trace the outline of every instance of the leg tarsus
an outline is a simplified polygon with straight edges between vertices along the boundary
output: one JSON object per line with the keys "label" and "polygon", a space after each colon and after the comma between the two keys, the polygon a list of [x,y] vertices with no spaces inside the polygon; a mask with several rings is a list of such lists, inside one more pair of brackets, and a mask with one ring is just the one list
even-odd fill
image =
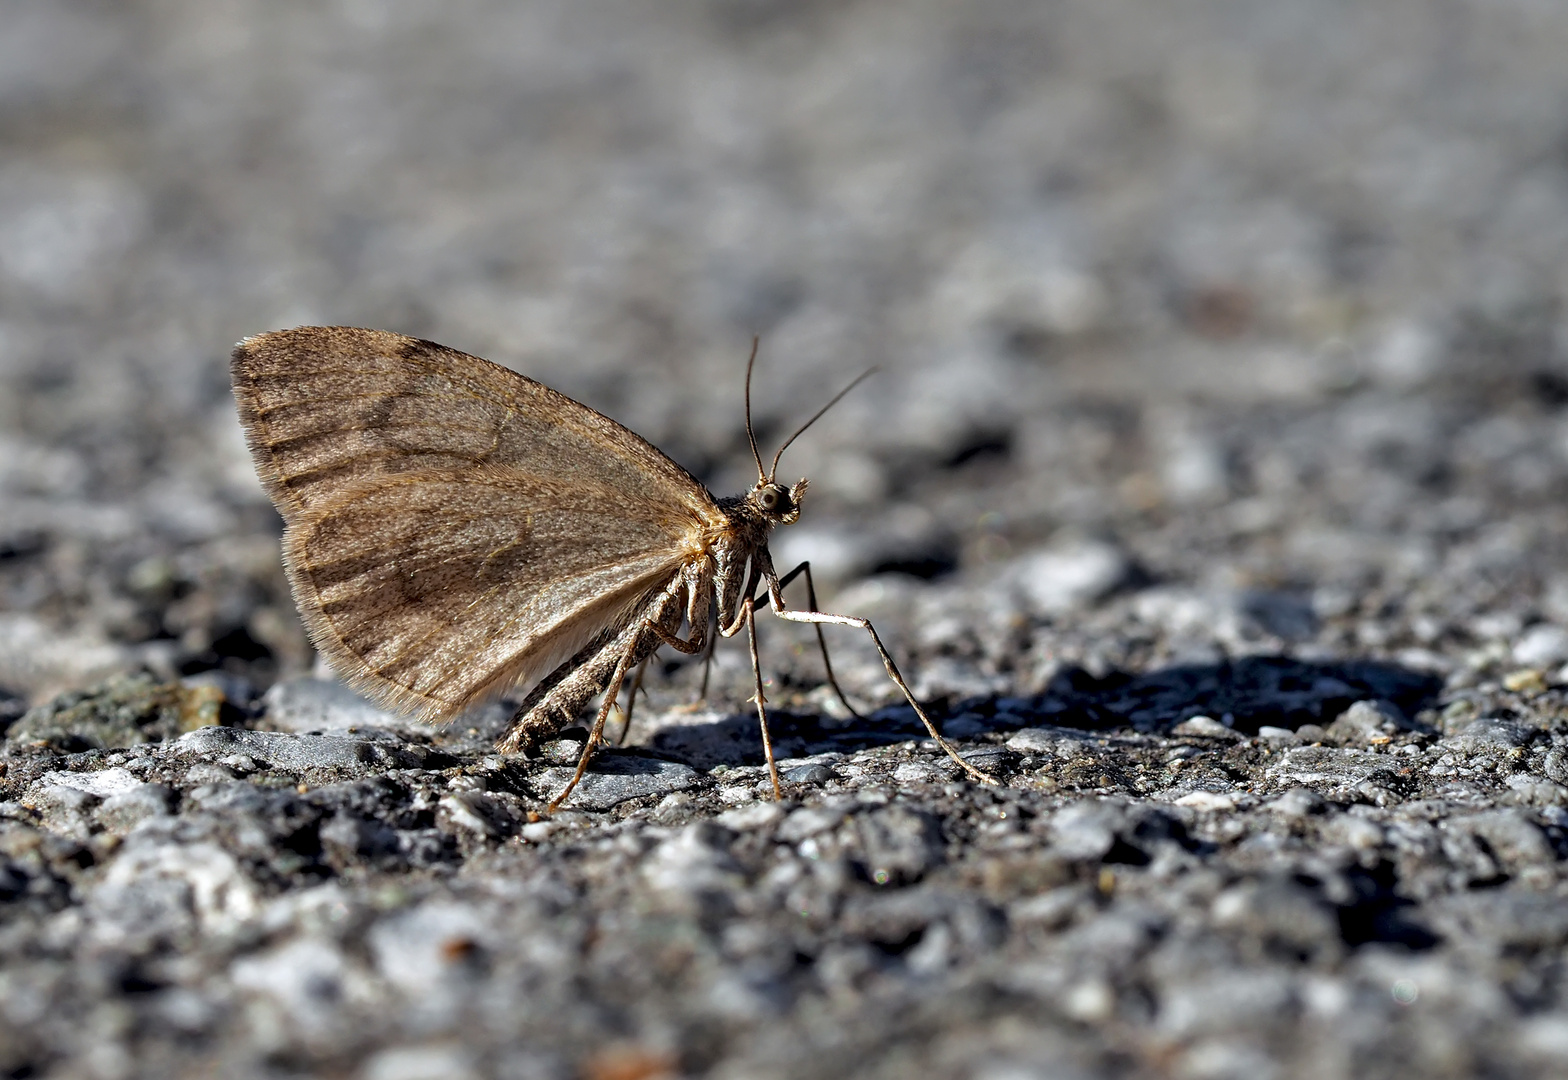
{"label": "leg tarsus", "polygon": [[585,774],[595,749],[601,740],[607,716],[619,693],[632,653],[629,651],[623,655],[617,664],[610,681],[604,692],[604,699],[599,709],[573,776],[566,786],[547,806],[546,813],[554,813],[575,789]]}
{"label": "leg tarsus", "polygon": [[754,676],[755,700],[764,750],[776,801],[782,801],[783,797],[768,725],[762,679],[760,671],[760,659],[755,626],[754,597],[748,597],[743,604]]}
{"label": "leg tarsus", "polygon": [[863,618],[812,611],[793,610],[782,607],[782,599],[777,590],[770,590],[770,598],[775,616],[791,621],[806,623],[843,625],[863,628],[868,632],[888,674],[922,722],[930,735],[955,763],[969,775],[982,783],[998,785],[997,779],[963,759],[952,744],[944,738],[914,696],[871,623]]}

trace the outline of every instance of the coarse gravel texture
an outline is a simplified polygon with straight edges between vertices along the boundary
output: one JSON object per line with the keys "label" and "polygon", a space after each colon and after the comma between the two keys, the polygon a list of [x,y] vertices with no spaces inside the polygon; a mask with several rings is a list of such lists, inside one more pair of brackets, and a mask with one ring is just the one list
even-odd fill
{"label": "coarse gravel texture", "polygon": [[[1568,1055],[1568,110],[1568,7],[1539,0],[1295,4],[1289,0],[711,0],[287,4],[269,0],[8,0],[0,47],[0,1076],[580,1080],[896,1077],[1236,1080],[1562,1075]],[[883,368],[786,454],[780,476],[813,479],[804,514],[774,545],[781,566],[812,559],[827,607],[872,617],[963,755],[1002,782],[971,784],[920,729],[858,634],[829,629],[835,666],[862,720],[826,692],[810,631],[762,619],[764,665],[786,791],[776,803],[763,768],[744,649],[722,646],[700,704],[701,665],[651,667],[625,745],[605,752],[562,811],[544,815],[583,742],[573,728],[534,761],[493,752],[504,704],[437,731],[376,709],[316,669],[279,568],[279,522],[250,470],[227,390],[226,348],[246,333],[324,321],[420,334],[511,365],[628,423],[724,494],[750,483],[738,385],[752,334],[763,338],[754,400],[767,447],[869,363]]]}

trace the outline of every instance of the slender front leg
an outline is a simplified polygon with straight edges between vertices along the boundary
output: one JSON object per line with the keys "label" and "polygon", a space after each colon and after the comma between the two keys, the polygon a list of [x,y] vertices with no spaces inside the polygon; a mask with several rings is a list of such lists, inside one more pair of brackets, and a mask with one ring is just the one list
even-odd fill
{"label": "slender front leg", "polygon": [[[817,623],[814,627],[824,665],[827,681],[840,702],[854,718],[864,721],[865,717],[850,703],[836,680],[832,667],[821,626]],[[815,612],[818,607],[809,561],[804,561],[777,580],[780,593],[797,575],[804,574],[808,593],[808,608]]]}
{"label": "slender front leg", "polygon": [[755,700],[763,745],[776,801],[782,801],[782,792],[767,719],[762,677],[760,671],[760,659],[755,626],[755,598],[749,595],[742,603],[744,620],[747,627],[751,659],[754,675]]}
{"label": "slender front leg", "polygon": [[917,701],[871,623],[863,618],[812,611],[791,610],[785,607],[778,579],[774,577],[769,583],[769,599],[772,610],[777,617],[791,621],[819,625],[828,624],[858,627],[867,631],[891,679],[899,689],[931,735],[954,762],[973,778],[983,783],[998,784],[996,779],[963,759],[952,745],[941,734]]}

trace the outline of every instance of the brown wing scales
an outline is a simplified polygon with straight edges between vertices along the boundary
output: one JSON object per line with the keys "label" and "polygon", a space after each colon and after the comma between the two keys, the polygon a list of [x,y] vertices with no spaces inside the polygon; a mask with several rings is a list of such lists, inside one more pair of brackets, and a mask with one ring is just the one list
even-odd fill
{"label": "brown wing scales", "polygon": [[306,328],[248,338],[235,349],[230,367],[240,416],[260,474],[283,511],[307,509],[355,482],[393,473],[433,469],[462,469],[482,463],[519,467],[531,472],[596,481],[621,490],[645,489],[647,498],[708,517],[713,500],[696,480],[646,441],[593,410],[508,369],[436,344],[386,332],[342,327]]}
{"label": "brown wing scales", "polygon": [[232,368],[240,415],[261,475],[286,521],[285,556],[296,598],[317,646],[356,687],[382,701],[431,719],[449,718],[489,696],[545,675],[609,627],[622,625],[641,598],[667,581],[723,515],[701,485],[648,443],[594,411],[504,368],[436,345],[383,332],[340,328],[305,328],[248,339],[235,350]]}

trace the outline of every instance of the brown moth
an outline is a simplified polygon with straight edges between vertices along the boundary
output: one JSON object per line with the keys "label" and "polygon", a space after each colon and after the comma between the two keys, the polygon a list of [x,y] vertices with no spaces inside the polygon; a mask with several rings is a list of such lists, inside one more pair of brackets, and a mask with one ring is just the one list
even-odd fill
{"label": "brown moth", "polygon": [[[285,521],[284,559],[293,594],[313,642],[343,679],[378,703],[433,721],[446,721],[517,686],[533,686],[497,748],[524,752],[558,735],[596,695],[604,695],[574,777],[550,805],[558,806],[582,778],[626,676],[663,644],[687,654],[704,649],[714,615],[720,636],[748,630],[759,720],[775,795],[781,791],[768,732],[755,630],[759,583],[776,617],[818,625],[847,625],[867,631],[892,679],[937,742],[971,777],[995,782],[958,756],[920,706],[869,621],[817,611],[808,563],[780,577],[773,568],[767,541],[774,526],[796,522],[808,481],[779,485],[750,440],[759,480],[745,495],[719,499],[665,454],[606,416],[511,370],[433,343],[387,332],[344,327],[305,327],[247,338],[233,350],[231,372],[238,413],[260,478]],[[810,610],[786,608],[782,589],[801,573],[808,583]]]}

